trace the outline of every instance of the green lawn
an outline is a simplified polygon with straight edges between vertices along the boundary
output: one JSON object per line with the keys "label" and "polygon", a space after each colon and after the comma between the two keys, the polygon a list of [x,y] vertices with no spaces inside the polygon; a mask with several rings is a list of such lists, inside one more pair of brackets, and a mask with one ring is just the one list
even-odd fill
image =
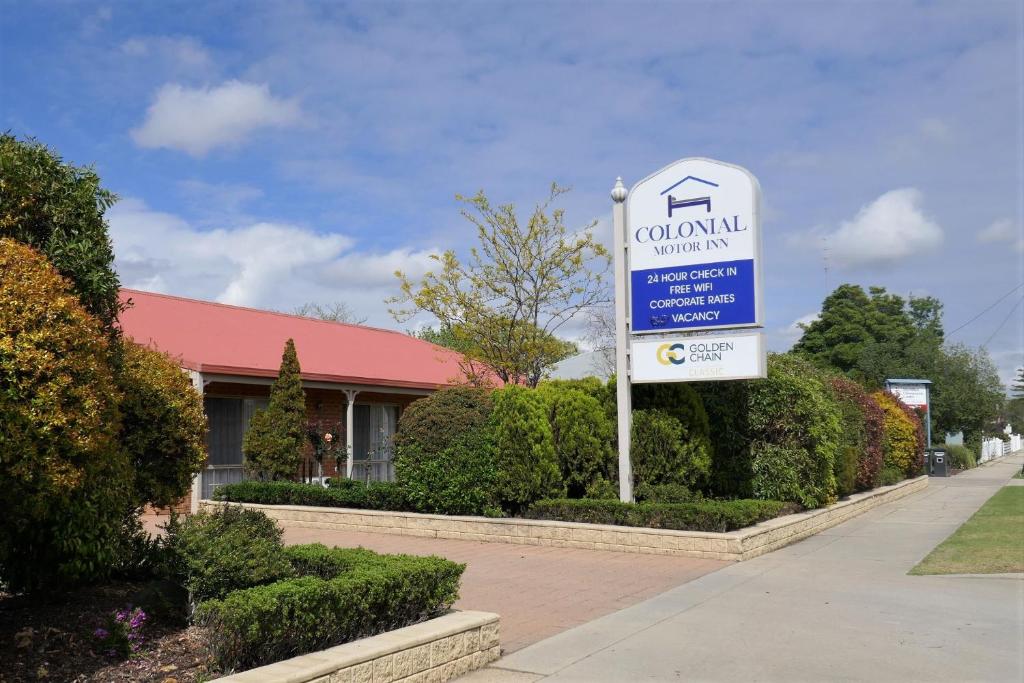
{"label": "green lawn", "polygon": [[911,570],[910,574],[947,574],[1024,572],[1024,486],[1006,486],[996,493],[968,520],[955,532],[934,550],[919,564]]}

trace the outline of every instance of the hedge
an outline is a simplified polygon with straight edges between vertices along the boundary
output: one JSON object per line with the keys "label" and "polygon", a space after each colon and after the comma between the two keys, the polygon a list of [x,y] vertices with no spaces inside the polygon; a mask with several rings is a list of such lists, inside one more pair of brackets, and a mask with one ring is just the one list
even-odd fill
{"label": "hedge", "polygon": [[312,574],[266,585],[235,591],[222,598],[201,603],[196,612],[196,622],[207,627],[207,639],[215,661],[223,670],[241,670],[319,650],[409,625],[445,612],[458,597],[459,581],[465,566],[437,557],[416,557],[404,555],[381,555],[363,550],[335,549],[315,545],[291,547],[287,551],[296,567]]}
{"label": "hedge", "polygon": [[726,501],[708,500],[699,502],[670,504],[660,503],[626,503],[611,500],[567,499],[537,501],[529,508],[524,516],[531,519],[551,520],[681,530],[722,532],[743,528],[777,516],[790,506],[780,501],[743,499]]}
{"label": "hedge", "polygon": [[253,480],[224,485],[217,488],[213,494],[214,500],[275,505],[293,505],[403,511],[412,509],[402,487],[395,482],[372,482],[368,484],[349,480],[332,481],[331,487],[327,488],[312,484],[283,481],[257,481]]}

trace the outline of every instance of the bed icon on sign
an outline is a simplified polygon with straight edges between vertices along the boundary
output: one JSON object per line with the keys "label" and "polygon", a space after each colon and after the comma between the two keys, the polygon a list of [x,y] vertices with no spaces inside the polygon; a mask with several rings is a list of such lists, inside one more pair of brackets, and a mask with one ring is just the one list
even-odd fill
{"label": "bed icon on sign", "polygon": [[681,180],[668,187],[659,194],[663,196],[668,194],[667,201],[667,207],[668,217],[671,218],[674,210],[690,207],[698,206],[704,206],[707,213],[711,213],[711,196],[706,196],[683,199],[677,199],[669,193],[685,183],[689,181],[715,188],[719,187],[718,183],[694,176],[688,175]]}
{"label": "bed icon on sign", "polygon": [[668,315],[650,315],[649,321],[652,327],[663,327],[668,321]]}
{"label": "bed icon on sign", "polygon": [[711,212],[711,200],[710,196],[686,199],[675,199],[672,195],[668,195],[667,199],[668,211],[668,217],[671,218],[674,209],[678,209],[695,206],[705,206],[707,214]]}

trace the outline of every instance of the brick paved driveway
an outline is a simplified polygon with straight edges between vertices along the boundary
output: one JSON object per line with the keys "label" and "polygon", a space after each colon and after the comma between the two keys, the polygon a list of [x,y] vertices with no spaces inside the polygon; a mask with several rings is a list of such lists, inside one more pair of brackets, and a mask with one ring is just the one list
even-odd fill
{"label": "brick paved driveway", "polygon": [[436,554],[468,565],[462,580],[458,608],[497,612],[501,617],[501,638],[503,650],[508,653],[598,617],[634,604],[730,564],[722,561],[578,549],[529,546],[304,528],[285,527],[285,541],[290,544],[320,542],[327,545],[351,547],[360,546],[381,552],[423,555]]}

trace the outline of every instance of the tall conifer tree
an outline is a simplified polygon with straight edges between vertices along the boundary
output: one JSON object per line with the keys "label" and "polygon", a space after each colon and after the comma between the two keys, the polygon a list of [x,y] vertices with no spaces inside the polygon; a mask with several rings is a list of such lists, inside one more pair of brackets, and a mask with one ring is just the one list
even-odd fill
{"label": "tall conifer tree", "polygon": [[293,339],[287,339],[278,376],[271,388],[269,406],[254,415],[243,441],[243,451],[246,457],[246,468],[250,475],[269,480],[294,479],[298,473],[306,440],[306,410],[304,393],[301,384],[300,367]]}

